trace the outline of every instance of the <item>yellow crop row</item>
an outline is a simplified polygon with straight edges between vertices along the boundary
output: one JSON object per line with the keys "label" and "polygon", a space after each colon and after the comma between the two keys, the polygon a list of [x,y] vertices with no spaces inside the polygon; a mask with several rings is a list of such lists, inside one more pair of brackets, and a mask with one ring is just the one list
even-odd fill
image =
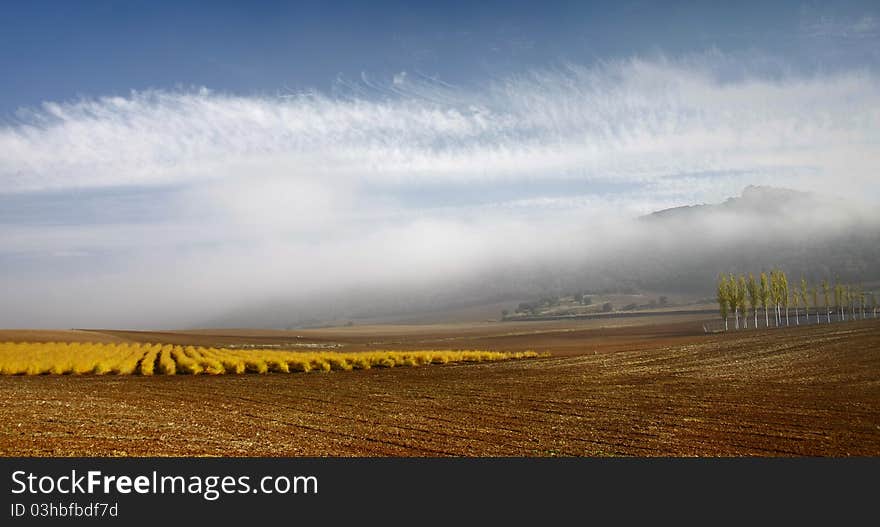
{"label": "yellow crop row", "polygon": [[141,375],[208,374],[279,373],[363,369],[371,368],[488,361],[537,357],[535,352],[443,351],[306,352],[269,350],[238,350],[158,344],[47,343],[0,343],[0,374],[14,375],[67,374],[135,374]]}

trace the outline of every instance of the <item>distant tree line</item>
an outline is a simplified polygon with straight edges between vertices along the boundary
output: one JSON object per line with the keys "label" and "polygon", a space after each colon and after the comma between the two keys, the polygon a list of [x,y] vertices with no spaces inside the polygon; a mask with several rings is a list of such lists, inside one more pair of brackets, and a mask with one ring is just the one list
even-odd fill
{"label": "distant tree line", "polygon": [[560,298],[557,296],[547,296],[549,297],[544,297],[539,300],[530,302],[521,302],[517,307],[515,313],[537,314],[542,308],[548,308],[560,305]]}
{"label": "distant tree line", "polygon": [[757,279],[751,272],[747,275],[720,274],[717,282],[716,293],[721,318],[724,322],[725,331],[730,329],[729,320],[733,314],[734,329],[749,329],[749,309],[751,309],[753,329],[759,328],[759,310],[763,313],[764,327],[771,327],[789,326],[791,321],[790,312],[793,308],[795,325],[800,325],[800,313],[803,308],[805,324],[809,324],[813,315],[816,323],[852,320],[877,317],[878,308],[874,292],[867,292],[859,285],[847,284],[836,282],[832,284],[826,279],[817,284],[810,284],[802,277],[799,284],[791,285],[785,272],[776,268],[768,272],[761,272]]}
{"label": "distant tree line", "polygon": [[[519,303],[514,310],[514,314],[531,316],[538,315],[549,309],[560,306],[567,307],[571,306],[566,297],[554,296],[545,296],[538,300]],[[630,311],[642,308],[656,309],[666,307],[670,305],[668,296],[660,296],[656,299],[650,299],[647,304],[630,303],[619,309],[623,311]],[[569,296],[573,304],[583,306],[594,306],[594,297],[584,291],[579,291]],[[601,313],[609,313],[615,310],[614,305],[610,302],[604,302],[595,306]],[[502,318],[510,317],[510,310],[502,309]]]}

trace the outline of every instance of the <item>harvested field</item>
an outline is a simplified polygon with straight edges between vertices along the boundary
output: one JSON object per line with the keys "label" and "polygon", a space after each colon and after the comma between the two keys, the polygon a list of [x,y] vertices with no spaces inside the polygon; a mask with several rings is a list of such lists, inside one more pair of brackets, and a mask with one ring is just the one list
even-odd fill
{"label": "harvested field", "polygon": [[382,325],[293,330],[237,329],[211,329],[176,331],[140,331],[99,329],[58,331],[20,330],[0,330],[0,342],[33,342],[66,341],[154,343],[192,346],[241,348],[262,347],[272,349],[329,349],[348,351],[451,349],[463,350],[520,351],[534,350],[540,353],[565,354],[582,354],[600,348],[604,351],[629,348],[647,340],[657,345],[687,342],[704,336],[702,325],[708,315],[692,315],[647,314],[639,317],[554,321],[514,322],[482,322],[428,325]]}
{"label": "harvested field", "polygon": [[581,341],[583,354],[514,361],[398,369],[333,372],[325,375],[179,376],[0,376],[1,419],[0,454],[33,456],[192,455],[249,456],[602,456],[610,455],[673,456],[880,455],[880,324],[875,320],[839,324],[708,336],[677,334],[662,338],[610,335],[611,347],[585,330],[566,347]]}

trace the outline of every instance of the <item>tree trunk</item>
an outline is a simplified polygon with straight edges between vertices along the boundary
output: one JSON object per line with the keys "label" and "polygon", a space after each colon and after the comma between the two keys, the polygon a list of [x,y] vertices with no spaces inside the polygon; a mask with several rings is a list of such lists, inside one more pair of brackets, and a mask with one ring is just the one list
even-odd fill
{"label": "tree trunk", "polygon": [[769,312],[767,307],[764,307],[765,317],[765,328],[769,328]]}
{"label": "tree trunk", "polygon": [[758,329],[758,310],[756,306],[754,309],[754,328],[757,329]]}

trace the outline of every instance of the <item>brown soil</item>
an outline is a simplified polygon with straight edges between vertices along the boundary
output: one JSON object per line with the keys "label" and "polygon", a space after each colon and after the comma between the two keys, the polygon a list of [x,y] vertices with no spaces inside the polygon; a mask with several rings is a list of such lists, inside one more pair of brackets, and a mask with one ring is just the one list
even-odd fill
{"label": "brown soil", "polygon": [[[880,455],[880,321],[870,321],[708,336],[700,334],[698,322],[669,322],[650,326],[607,328],[531,323],[520,326],[499,325],[507,334],[473,330],[393,331],[326,330],[322,338],[345,340],[351,347],[372,345],[369,339],[400,342],[397,348],[452,341],[448,348],[549,349],[560,354],[547,358],[509,362],[327,373],[176,377],[100,376],[0,376],[0,455],[50,456],[169,455],[270,456],[425,456],[442,455],[473,456],[632,455],[639,456],[818,455],[823,456]],[[302,336],[318,339],[321,331]]]}
{"label": "brown soil", "polygon": [[123,342],[127,339],[117,337],[107,333],[84,330],[42,330],[24,329],[6,330],[0,329],[0,342],[100,342],[104,343],[113,342]]}
{"label": "brown soil", "polygon": [[294,330],[242,329],[218,329],[155,331],[140,331],[99,329],[60,331],[22,330],[0,330],[0,341],[36,341],[153,342],[186,345],[219,346],[257,345],[296,349],[313,345],[332,347],[341,351],[437,349],[519,351],[531,350],[559,355],[584,353],[600,348],[604,351],[623,349],[637,342],[651,340],[653,345],[672,344],[684,338],[688,341],[703,338],[702,324],[707,315],[673,315],[649,314],[641,317],[576,320],[513,322],[484,322],[420,325],[377,325]]}

